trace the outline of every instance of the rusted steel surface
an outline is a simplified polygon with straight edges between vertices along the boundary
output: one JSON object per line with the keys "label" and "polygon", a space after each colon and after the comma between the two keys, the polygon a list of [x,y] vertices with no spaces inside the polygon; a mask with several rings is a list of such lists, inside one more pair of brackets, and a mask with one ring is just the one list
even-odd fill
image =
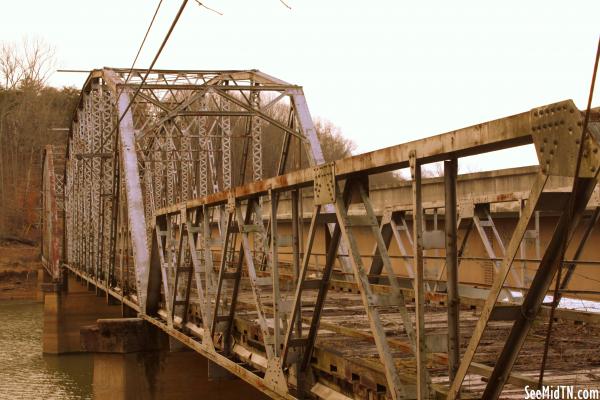
{"label": "rusted steel surface", "polygon": [[[596,136],[581,141],[580,113],[569,100],[490,122],[336,161],[329,166],[313,168],[324,161],[302,89],[257,71],[153,71],[127,115],[129,92],[141,80],[139,71],[105,69],[91,72],[74,116],[67,155],[65,241],[67,245],[62,260],[68,270],[110,297],[116,298],[162,330],[274,398],[390,398],[477,397],[488,392],[511,396],[525,384],[535,382],[540,344],[537,339],[547,323],[548,308],[541,304],[559,262],[556,246],[559,236],[573,233],[575,219],[564,223],[560,203],[576,196],[578,218],[583,215],[596,183],[594,171],[600,166]],[[446,180],[446,195],[425,199],[419,169],[428,163],[459,158],[534,143],[541,166],[527,171],[537,183],[512,194],[509,190],[465,196],[454,184],[465,177]],[[578,340],[583,335],[598,338],[599,315],[558,309],[560,332],[550,347],[547,383],[562,383],[575,376],[580,384],[594,383],[598,373],[595,340]],[[377,211],[369,185],[369,175],[411,166],[413,199],[395,202]],[[524,257],[522,239],[536,237],[529,221],[542,212],[552,237],[544,240],[539,259],[518,260],[526,265],[541,264],[532,282],[515,273],[517,253]],[[264,154],[260,138],[270,126],[282,136],[276,177],[263,179]],[[470,256],[489,262],[489,282],[478,286],[461,282],[459,268]],[[520,214],[516,227],[500,232],[492,205],[515,201]],[[482,242],[487,252],[474,255],[457,242],[471,219],[478,229],[471,234]],[[290,143],[294,143],[312,167],[292,171],[288,161]],[[456,223],[445,226],[446,244],[437,220],[455,214]],[[573,194],[568,185],[574,180],[586,181],[586,190]],[[241,168],[230,151],[237,143],[243,147]],[[307,192],[315,192],[317,200],[312,209],[303,206]],[[583,146],[583,169],[573,168],[579,146]],[[284,98],[285,113],[273,114],[268,110]],[[517,316],[522,306],[527,320],[515,324],[505,319]],[[447,263],[452,282],[445,283],[443,268]],[[244,126],[241,135],[231,133],[235,126]],[[54,211],[50,202],[43,202],[50,216]],[[424,273],[433,266],[434,279]],[[589,129],[598,129],[593,119]]]}
{"label": "rusted steel surface", "polygon": [[[64,154],[60,154],[65,150],[49,145],[44,148],[43,159],[42,198],[42,229],[41,252],[42,264],[54,281],[60,280],[60,269],[63,233],[62,218],[64,211],[64,189],[62,184],[64,176]],[[58,155],[54,155],[58,149]]]}
{"label": "rusted steel surface", "polygon": [[[335,165],[336,177],[342,179],[355,174],[367,175],[409,167],[409,152],[415,151],[422,164],[441,161],[449,157],[463,157],[532,143],[530,113],[526,112],[509,117],[410,142],[336,161]],[[305,187],[313,184],[313,169],[305,169],[244,186],[235,188],[235,197],[242,199],[257,195],[261,195],[270,190],[288,190],[294,187]],[[225,202],[227,197],[227,192],[221,192],[204,198],[191,200],[188,205],[191,207],[203,204],[213,205]],[[165,213],[173,210],[175,206],[157,210],[157,213]]]}

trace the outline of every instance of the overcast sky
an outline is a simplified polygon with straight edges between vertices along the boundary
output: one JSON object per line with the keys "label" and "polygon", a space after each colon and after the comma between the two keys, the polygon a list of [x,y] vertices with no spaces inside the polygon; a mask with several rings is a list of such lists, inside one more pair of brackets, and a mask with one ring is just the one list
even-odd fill
{"label": "overcast sky", "polygon": [[[600,26],[600,1],[351,1],[285,0],[293,9],[288,9],[277,0],[206,0],[205,4],[225,13],[220,16],[200,7],[191,0],[157,66],[162,68],[229,69],[256,68],[289,82],[303,85],[313,116],[328,118],[358,145],[357,153],[380,148],[521,112],[543,104],[570,98],[585,109]],[[19,41],[25,36],[42,38],[56,47],[59,67],[67,69],[90,69],[104,66],[129,67],[159,0],[55,0],[3,1],[0,17],[0,41]],[[147,68],[179,6],[180,0],[164,0],[158,19],[138,65]],[[532,149],[517,151],[469,161],[467,169],[495,168],[536,163]],[[61,73],[52,75],[51,84],[81,86],[86,75]],[[594,104],[600,103],[597,89]]]}

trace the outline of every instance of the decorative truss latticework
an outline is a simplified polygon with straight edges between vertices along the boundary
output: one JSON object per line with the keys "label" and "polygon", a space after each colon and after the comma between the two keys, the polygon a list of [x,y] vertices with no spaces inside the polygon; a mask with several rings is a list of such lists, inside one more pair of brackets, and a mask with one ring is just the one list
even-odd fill
{"label": "decorative truss latticework", "polygon": [[[71,265],[76,265],[103,282],[116,282],[122,274],[134,288],[136,280],[134,268],[127,268],[129,252],[134,258],[141,253],[123,239],[124,230],[122,224],[144,224],[147,234],[133,237],[147,248],[150,244],[146,235],[152,231],[154,210],[193,198],[209,195],[302,166],[323,163],[323,157],[301,87],[281,81],[256,70],[242,71],[152,71],[144,82],[142,70],[104,69],[93,72],[86,83],[73,121],[67,154],[66,197],[68,247],[65,255]],[[132,221],[130,216],[122,217],[129,209],[121,201],[141,203],[143,210],[143,219]],[[128,191],[134,174],[139,183],[139,198],[133,199]],[[130,108],[129,103],[138,88],[140,89]],[[270,150],[263,154],[265,145]]]}
{"label": "decorative truss latticework", "polygon": [[[189,199],[214,193],[279,173],[275,167],[280,164],[292,166],[300,161],[286,159],[299,156],[289,148],[300,148],[305,165],[324,162],[318,144],[308,110],[300,87],[283,82],[258,71],[247,71],[155,71],[146,79],[132,107],[132,119],[140,172],[144,177],[143,181],[147,218],[153,209]],[[131,92],[141,84],[144,71],[113,70],[117,91]],[[269,148],[268,154],[262,154],[265,146]]]}
{"label": "decorative truss latticework", "polygon": [[[539,355],[544,342],[527,340],[540,332],[552,311],[543,303],[562,264],[567,270],[562,286],[566,289],[600,211],[598,204],[583,233],[574,234],[590,205],[600,170],[600,120],[597,109],[587,132],[582,128],[582,114],[570,100],[545,106],[516,115],[325,164],[302,90],[258,71],[153,71],[142,84],[143,71],[107,69],[92,72],[86,83],[73,122],[66,154],[64,266],[69,271],[138,312],[141,317],[274,398],[288,399],[312,397],[381,399],[481,397],[494,400],[527,384],[536,385],[539,362],[533,370],[519,355]],[[539,162],[525,193],[486,193],[480,198],[457,195],[457,169],[459,158],[534,143]],[[410,194],[403,204],[387,204],[383,215],[376,213],[369,181],[373,175],[403,168],[411,169]],[[459,283],[458,274],[470,230],[485,253],[481,258],[491,266],[486,289]],[[44,215],[48,215],[44,252],[55,259],[57,209],[51,152],[47,152],[44,177]],[[423,200],[422,166],[444,161],[443,194],[429,204]],[[512,231],[501,234],[492,216],[491,204],[517,200],[520,210]],[[598,345],[600,317],[560,310],[561,317],[594,322],[580,329],[590,333],[581,348],[590,354]],[[589,354],[590,364],[561,353],[548,356],[578,375],[596,376],[598,357]],[[536,258],[514,261],[532,239],[536,244]],[[565,261],[565,251],[577,236],[573,260]],[[424,270],[437,262],[436,279],[427,278]],[[540,214],[549,227],[540,245]],[[443,209],[444,229],[437,227],[438,210]],[[579,329],[565,323],[560,328],[570,332]],[[558,190],[550,181],[568,182]],[[525,266],[536,266],[526,278]],[[129,106],[136,87],[140,93]]]}
{"label": "decorative truss latticework", "polygon": [[64,183],[65,151],[64,147],[59,146],[47,145],[44,150],[43,155],[43,161],[42,194],[41,199],[42,205],[41,222],[42,234],[41,253],[42,263],[53,279],[58,279],[59,274],[62,249],[63,223],[62,223],[65,211],[65,190]]}

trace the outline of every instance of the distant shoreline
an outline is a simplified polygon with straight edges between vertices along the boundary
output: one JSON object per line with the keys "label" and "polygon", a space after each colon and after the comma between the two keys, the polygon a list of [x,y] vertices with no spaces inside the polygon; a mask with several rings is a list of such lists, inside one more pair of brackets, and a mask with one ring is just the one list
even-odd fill
{"label": "distant shoreline", "polygon": [[28,271],[0,271],[0,300],[37,300],[37,278],[38,270]]}
{"label": "distant shoreline", "polygon": [[37,300],[37,279],[38,273],[41,273],[41,266],[38,247],[23,245],[9,245],[5,244],[0,246],[0,300]]}

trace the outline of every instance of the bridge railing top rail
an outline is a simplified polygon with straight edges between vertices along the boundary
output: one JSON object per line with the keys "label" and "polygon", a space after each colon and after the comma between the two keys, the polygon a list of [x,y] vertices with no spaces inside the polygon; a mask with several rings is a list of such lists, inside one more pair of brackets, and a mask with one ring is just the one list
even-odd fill
{"label": "bridge railing top rail", "polygon": [[[338,160],[332,163],[336,179],[341,180],[351,177],[371,175],[409,167],[409,159],[413,154],[419,165],[475,155],[534,143],[535,114],[540,110],[550,110],[555,105],[551,104],[525,112],[425,138],[369,152]],[[224,204],[232,194],[239,200],[264,195],[270,191],[279,192],[313,185],[315,173],[314,168],[306,168],[282,175],[236,187],[230,191],[223,191],[199,198],[157,209],[154,215],[162,215],[177,212],[183,208],[190,208],[206,205]],[[562,106],[567,104],[579,113],[571,100],[555,104]]]}

